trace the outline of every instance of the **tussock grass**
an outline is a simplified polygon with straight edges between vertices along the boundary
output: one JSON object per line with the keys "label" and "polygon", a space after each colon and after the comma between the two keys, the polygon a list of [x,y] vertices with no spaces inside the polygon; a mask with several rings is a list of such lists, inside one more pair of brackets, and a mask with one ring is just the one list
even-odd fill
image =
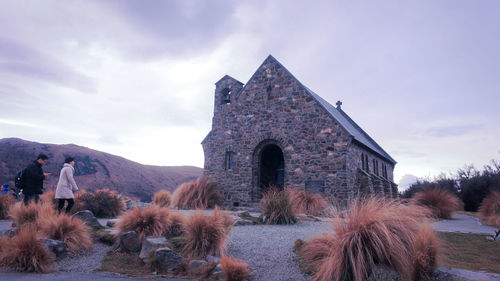
{"label": "tussock grass", "polygon": [[70,252],[79,253],[92,248],[93,244],[91,236],[91,229],[81,220],[77,218],[73,218],[62,212],[61,214],[41,217],[39,221],[39,228],[41,235],[47,238],[57,240],[63,241]]}
{"label": "tussock grass", "polygon": [[[353,202],[349,210],[344,214],[345,220],[338,219],[334,224],[334,233],[328,236],[324,235],[307,242],[300,251],[314,272],[312,280],[322,281],[331,280],[366,280],[372,272],[376,265],[385,265],[396,271],[406,280],[410,280],[414,273],[414,246],[421,223],[425,218],[427,213],[423,208],[413,205],[408,206],[402,205],[398,201],[380,198],[369,198]],[[423,245],[433,244],[425,242]]]}
{"label": "tussock grass", "polygon": [[420,228],[415,239],[414,245],[413,268],[412,279],[413,281],[426,280],[431,280],[432,273],[436,267],[439,253],[439,241],[436,234],[426,222]]}
{"label": "tussock grass", "polygon": [[172,196],[172,206],[176,207],[180,209],[202,209],[211,208],[222,205],[223,197],[217,189],[216,183],[212,182],[209,178],[203,176],[194,181],[184,183],[177,188],[174,192]]}
{"label": "tussock grass", "polygon": [[484,198],[478,210],[479,217],[484,224],[489,225],[500,228],[500,191],[494,191],[496,192],[491,192],[488,196]]}
{"label": "tussock grass", "polygon": [[297,220],[295,216],[295,212],[290,199],[289,193],[285,191],[281,191],[273,188],[265,193],[261,201],[261,206],[264,216],[268,217],[267,223],[274,224],[293,224],[297,222]]}
{"label": "tussock grass", "polygon": [[322,215],[327,204],[325,200],[322,195],[313,193],[305,190],[288,189],[289,196],[296,213],[301,213],[309,215],[317,216]]}
{"label": "tussock grass", "polygon": [[86,210],[90,210],[96,217],[100,217],[111,218],[116,217],[122,214],[125,209],[125,205],[124,200],[120,194],[113,190],[107,189],[101,189],[93,192],[88,192],[81,189],[75,196],[75,204],[71,210],[73,214],[79,211]]}
{"label": "tussock grass", "polygon": [[0,195],[0,219],[2,219],[3,220],[8,218],[9,210],[16,202],[15,198],[11,196],[8,194],[4,195]]}
{"label": "tussock grass", "polygon": [[250,272],[247,264],[243,261],[230,257],[225,256],[220,259],[220,263],[222,267],[223,277],[224,275],[224,280],[229,281],[244,281],[248,280]]}
{"label": "tussock grass", "polygon": [[161,190],[157,192],[156,192],[153,197],[153,201],[154,205],[156,205],[160,207],[169,207],[172,201],[170,193],[166,190]]}
{"label": "tussock grass", "polygon": [[186,218],[185,217],[182,213],[172,212],[169,217],[170,222],[166,236],[168,237],[166,238],[181,236],[184,232],[184,226]]}
{"label": "tussock grass", "polygon": [[121,234],[121,232],[135,231],[141,240],[148,236],[160,236],[164,235],[168,232],[170,225],[169,214],[169,210],[165,208],[160,208],[156,206],[150,206],[143,209],[137,207],[123,214],[119,219],[115,226]]}
{"label": "tussock grass", "polygon": [[26,206],[21,202],[12,205],[9,211],[9,216],[13,221],[14,225],[18,227],[25,225],[30,225],[37,226],[39,217],[47,217],[52,216],[56,213],[51,203],[44,203],[40,202],[37,204],[32,201]]}
{"label": "tussock grass", "polygon": [[54,209],[56,209],[58,204],[57,198],[56,200],[55,198],[55,194],[56,192],[53,188],[52,190],[48,190],[44,191],[44,193],[40,195],[40,200],[45,203],[51,203]]}
{"label": "tussock grass", "polygon": [[462,205],[460,199],[449,191],[442,189],[435,188],[433,189],[429,189],[416,193],[413,199],[413,201],[415,204],[429,208],[436,217],[444,219],[450,219],[453,212],[460,210]]}
{"label": "tussock grass", "polygon": [[225,242],[230,230],[227,224],[228,219],[226,214],[221,213],[218,209],[215,209],[213,215],[205,215],[201,212],[197,212],[189,216],[186,220],[184,226],[184,231],[179,242],[182,244],[182,252],[184,256],[192,258],[205,258],[210,255],[217,256],[221,256],[225,250]]}
{"label": "tussock grass", "polygon": [[0,241],[0,266],[6,268],[16,271],[31,272],[45,273],[53,271],[53,263],[55,259],[53,255],[44,248],[43,243],[36,238],[36,230],[33,225],[30,226],[26,226],[21,228],[18,234],[11,238],[6,237],[4,236]]}

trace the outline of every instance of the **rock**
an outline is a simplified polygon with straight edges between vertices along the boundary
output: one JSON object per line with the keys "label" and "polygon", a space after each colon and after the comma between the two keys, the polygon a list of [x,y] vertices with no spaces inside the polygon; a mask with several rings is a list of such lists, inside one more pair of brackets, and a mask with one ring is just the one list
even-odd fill
{"label": "rock", "polygon": [[376,266],[373,273],[368,277],[367,281],[403,281],[403,278],[401,277],[399,273],[398,273],[392,269],[386,266],[385,266],[380,265]]}
{"label": "rock", "polygon": [[43,242],[44,244],[44,248],[51,252],[55,254],[56,257],[59,257],[65,254],[67,249],[66,250],[66,246],[62,241],[44,238],[39,238],[38,240]]}
{"label": "rock", "polygon": [[208,261],[206,262],[210,262],[219,263],[219,258],[214,256],[207,256],[206,260]]}
{"label": "rock", "polygon": [[234,225],[236,226],[247,225],[253,225],[254,223],[253,221],[246,219],[242,219],[244,218],[237,217],[236,219],[235,217],[235,221]]}
{"label": "rock", "polygon": [[500,238],[495,239],[495,237],[491,236],[486,236],[486,239],[490,241],[495,242],[499,244],[500,244]]}
{"label": "rock", "polygon": [[141,249],[141,243],[137,234],[135,231],[128,231],[130,232],[126,232],[120,233],[119,239],[118,239],[113,248],[113,250],[121,252],[139,252]]}
{"label": "rock", "polygon": [[160,248],[156,250],[154,254],[154,258],[169,270],[175,270],[180,268],[181,263],[185,261],[186,259],[167,247],[163,247],[165,248]]}
{"label": "rock", "polygon": [[239,211],[241,212],[237,212],[236,215],[240,217],[251,217],[250,213],[247,211]]}
{"label": "rock", "polygon": [[106,226],[110,227],[114,227],[114,225],[120,220],[118,219],[109,219],[106,224]]}
{"label": "rock", "polygon": [[151,251],[155,249],[164,247],[168,246],[167,239],[163,237],[158,237],[150,236],[146,238],[142,244],[141,251],[139,257],[145,262],[146,262],[148,258]]}
{"label": "rock", "polygon": [[224,280],[224,278],[221,264],[218,264],[213,270],[211,274],[212,274],[213,278],[214,276],[216,280]]}
{"label": "rock", "polygon": [[94,215],[90,210],[84,210],[78,212],[71,216],[81,219],[83,221],[94,230],[101,229],[102,227],[100,223],[99,223],[97,219]]}
{"label": "rock", "polygon": [[126,210],[130,210],[136,207],[139,207],[141,209],[149,206],[153,203],[146,203],[139,201],[133,200],[127,199],[129,200],[125,200]]}
{"label": "rock", "polygon": [[7,237],[11,238],[17,234],[19,230],[18,228],[13,228],[6,230],[3,234],[3,236],[9,236]]}
{"label": "rock", "polygon": [[203,260],[193,260],[189,262],[188,266],[191,272],[192,272],[195,274],[199,274],[208,264],[208,262]]}

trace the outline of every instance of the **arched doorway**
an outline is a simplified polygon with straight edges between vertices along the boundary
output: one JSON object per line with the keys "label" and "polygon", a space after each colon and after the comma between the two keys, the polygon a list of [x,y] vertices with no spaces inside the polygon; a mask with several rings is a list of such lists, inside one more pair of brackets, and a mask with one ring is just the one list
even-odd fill
{"label": "arched doorway", "polygon": [[278,145],[274,144],[269,144],[262,148],[262,151],[260,155],[259,168],[259,183],[261,195],[271,187],[277,187],[283,190],[284,182],[284,160],[283,153],[281,149]]}

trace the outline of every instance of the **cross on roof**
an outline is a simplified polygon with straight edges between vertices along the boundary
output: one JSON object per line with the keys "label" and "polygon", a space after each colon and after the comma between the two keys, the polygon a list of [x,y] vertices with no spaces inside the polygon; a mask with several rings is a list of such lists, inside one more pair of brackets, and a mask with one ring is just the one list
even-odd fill
{"label": "cross on roof", "polygon": [[342,103],[340,100],[336,102],[336,105],[338,109],[340,109],[342,104]]}

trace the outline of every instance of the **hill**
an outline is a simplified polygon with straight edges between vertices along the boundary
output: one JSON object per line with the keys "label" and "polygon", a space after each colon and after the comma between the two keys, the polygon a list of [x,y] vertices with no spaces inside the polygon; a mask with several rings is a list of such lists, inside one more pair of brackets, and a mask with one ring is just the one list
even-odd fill
{"label": "hill", "polygon": [[70,156],[75,157],[75,179],[79,187],[90,191],[105,188],[116,190],[122,194],[135,197],[143,201],[150,201],[155,192],[162,189],[172,192],[181,183],[195,179],[202,174],[203,168],[191,166],[161,166],[143,165],[126,159],[122,157],[71,144],[61,145],[37,143],[15,138],[0,139],[0,184],[7,183],[12,184],[16,173],[33,161],[40,152],[48,155],[49,161],[44,167],[44,171],[52,174],[44,183],[45,189],[51,189],[56,187],[59,176],[65,157]]}

